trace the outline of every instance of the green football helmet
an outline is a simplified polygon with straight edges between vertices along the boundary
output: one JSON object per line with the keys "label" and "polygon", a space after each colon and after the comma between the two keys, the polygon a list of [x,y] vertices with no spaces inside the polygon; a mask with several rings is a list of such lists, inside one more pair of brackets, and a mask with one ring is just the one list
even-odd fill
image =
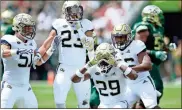
{"label": "green football helmet", "polygon": [[144,8],[142,12],[142,20],[144,21],[148,21],[157,25],[162,26],[164,20],[163,11],[158,7],[154,5],[149,5],[145,7]]}

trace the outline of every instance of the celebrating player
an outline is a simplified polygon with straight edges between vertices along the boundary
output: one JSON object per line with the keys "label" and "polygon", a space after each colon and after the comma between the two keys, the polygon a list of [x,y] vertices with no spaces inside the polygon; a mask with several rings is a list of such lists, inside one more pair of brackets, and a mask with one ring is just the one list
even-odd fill
{"label": "celebrating player", "polygon": [[3,78],[1,84],[1,108],[13,108],[14,104],[16,103],[18,108],[38,108],[37,100],[33,92],[29,83],[30,69],[33,63],[35,66],[37,62],[38,64],[38,60],[41,59],[41,55],[35,51],[37,47],[37,46],[34,40],[36,30],[35,26],[35,22],[30,15],[23,13],[20,14],[16,15],[13,20],[13,30],[15,31],[15,35],[4,35],[1,39],[1,56],[3,61],[4,67],[4,71]]}
{"label": "celebrating player", "polygon": [[121,62],[118,64],[116,63],[115,58],[115,51],[114,47],[107,43],[103,43],[99,45],[96,50],[96,57],[92,60],[87,63],[82,69],[76,71],[76,74],[73,75],[72,80],[75,83],[85,81],[91,78],[93,79],[96,88],[99,92],[100,102],[100,104],[98,108],[128,108],[128,107],[127,96],[128,98],[130,92],[128,91],[125,80],[125,77],[127,77],[133,80],[137,79],[137,75],[135,71],[134,71],[129,67],[124,66]]}
{"label": "celebrating player", "polygon": [[[93,53],[94,46],[93,33],[93,26],[91,22],[87,19],[83,19],[83,8],[80,3],[79,1],[65,1],[64,5],[63,3],[62,11],[64,15],[64,18],[60,18],[54,21],[52,25],[52,29],[47,39],[40,48],[39,51],[41,51],[41,49],[45,50],[49,49],[45,54],[44,56],[46,56],[50,57],[55,49],[55,47],[58,47],[59,55],[59,66],[57,70],[57,74],[55,78],[54,85],[54,97],[57,109],[58,108],[65,108],[65,104],[68,92],[70,90],[71,84],[71,78],[72,74],[76,71],[76,69],[81,67],[85,65],[86,59],[86,51],[87,49],[89,53]],[[78,101],[78,107],[81,108],[89,108],[90,88],[90,81],[86,81],[81,83],[73,84],[73,85]]]}
{"label": "celebrating player", "polygon": [[116,48],[117,54],[116,56],[120,58],[121,60],[126,62],[129,66],[130,67],[137,72],[138,78],[135,80],[128,80],[127,78],[127,83],[129,87],[132,91],[134,93],[133,97],[129,98],[133,100],[133,103],[138,100],[141,99],[143,102],[145,107],[148,108],[157,108],[157,93],[152,79],[149,73],[149,70],[151,70],[152,66],[150,59],[146,51],[146,47],[144,43],[142,41],[138,40],[132,40],[131,35],[131,29],[129,25],[125,24],[123,24],[115,26],[111,34],[114,47]]}

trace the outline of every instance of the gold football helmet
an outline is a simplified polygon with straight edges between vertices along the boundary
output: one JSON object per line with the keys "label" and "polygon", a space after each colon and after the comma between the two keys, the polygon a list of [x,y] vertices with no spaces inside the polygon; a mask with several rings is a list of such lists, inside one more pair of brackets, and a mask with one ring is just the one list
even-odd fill
{"label": "gold football helmet", "polygon": [[124,49],[131,41],[132,40],[131,35],[131,29],[129,25],[125,24],[121,24],[116,26],[115,25],[114,29],[113,29],[111,34],[112,40],[114,47],[120,49]]}
{"label": "gold football helmet", "polygon": [[66,20],[69,21],[77,21],[82,19],[83,15],[83,7],[81,5],[80,1],[65,1],[62,8],[62,11],[64,15]]}
{"label": "gold football helmet", "polygon": [[19,32],[26,40],[30,40],[34,38],[36,33],[35,21],[33,20],[32,16],[28,15],[30,14],[23,13],[19,13],[21,14],[16,15],[13,20],[13,28],[12,28],[15,32]]}
{"label": "gold football helmet", "polygon": [[115,63],[115,50],[113,46],[107,43],[101,43],[97,48],[95,53],[96,55],[96,60],[98,61],[98,65],[102,72],[103,73],[108,73],[108,71],[112,68]]}

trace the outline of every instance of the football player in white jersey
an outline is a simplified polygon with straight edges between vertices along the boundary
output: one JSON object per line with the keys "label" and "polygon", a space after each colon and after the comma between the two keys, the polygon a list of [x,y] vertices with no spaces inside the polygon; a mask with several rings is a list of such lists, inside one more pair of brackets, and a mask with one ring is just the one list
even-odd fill
{"label": "football player in white jersey", "polygon": [[136,100],[137,100],[141,99],[144,104],[146,108],[156,108],[158,107],[157,102],[157,92],[152,79],[149,73],[149,71],[151,68],[152,67],[150,58],[146,52],[146,47],[144,43],[142,41],[138,40],[132,40],[131,35],[131,30],[129,25],[125,24],[123,24],[115,26],[111,34],[114,47],[116,48],[117,54],[116,56],[120,58],[121,60],[126,62],[131,68],[137,72],[138,76],[138,78],[137,79],[132,81],[127,79],[127,83],[134,94],[132,98],[129,99],[132,99],[134,104]]}
{"label": "football player in white jersey", "polygon": [[131,69],[130,67],[124,66],[122,62],[121,62],[117,64],[115,58],[115,51],[114,47],[107,43],[103,43],[99,45],[96,50],[96,54],[95,61],[92,60],[87,63],[82,69],[76,71],[76,74],[73,75],[72,80],[75,84],[76,83],[88,80],[88,79],[92,78],[95,84],[96,89],[99,91],[100,103],[99,107],[97,108],[126,108],[130,107],[128,106],[127,97],[132,93],[127,89],[125,77],[127,77],[130,79],[134,80],[138,77],[137,76],[136,72]]}
{"label": "football player in white jersey", "polygon": [[3,78],[1,84],[1,108],[13,108],[14,104],[16,104],[18,108],[38,108],[38,105],[37,100],[33,92],[29,83],[30,69],[33,63],[37,64],[42,62],[37,62],[41,57],[40,53],[36,53],[36,50],[37,46],[35,41],[34,40],[36,30],[35,26],[35,22],[30,15],[23,13],[19,13],[21,14],[16,15],[13,20],[13,30],[15,31],[15,35],[4,35],[1,39],[1,57],[3,61],[4,67],[4,71]]}
{"label": "football player in white jersey", "polygon": [[[41,51],[41,48],[48,50],[45,55],[50,57],[55,49],[55,44],[58,48],[59,54],[59,65],[57,70],[57,74],[55,78],[53,87],[54,89],[54,98],[56,105],[57,108],[65,108],[65,104],[68,92],[70,89],[72,83],[71,81],[71,77],[76,70],[78,68],[82,67],[86,62],[86,50],[88,50],[88,52],[93,54],[94,45],[93,32],[93,26],[91,22],[87,19],[83,19],[83,8],[80,3],[80,1],[65,1],[63,5],[62,10],[64,17],[62,18],[57,19],[52,23],[52,27],[53,27],[48,37],[40,48],[39,51]],[[78,107],[81,108],[89,108],[90,88],[90,81],[86,81],[81,83],[73,84],[73,85],[78,101]]]}

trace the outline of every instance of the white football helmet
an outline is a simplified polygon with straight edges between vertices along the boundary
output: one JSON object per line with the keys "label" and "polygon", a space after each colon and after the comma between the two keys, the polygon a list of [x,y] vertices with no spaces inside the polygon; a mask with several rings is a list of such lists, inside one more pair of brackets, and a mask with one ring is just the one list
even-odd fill
{"label": "white football helmet", "polygon": [[24,39],[29,40],[31,40],[35,37],[36,31],[35,21],[33,19],[31,15],[25,13],[21,13],[17,15],[16,15],[13,20],[13,27],[12,29],[16,32],[20,33],[24,38]]}
{"label": "white football helmet", "polygon": [[107,43],[101,43],[96,49],[95,55],[96,55],[95,59],[98,61],[98,65],[102,72],[103,73],[108,73],[111,68],[112,68],[115,63],[115,52],[116,54],[115,50],[113,46]]}
{"label": "white football helmet", "polygon": [[129,25],[125,24],[122,24],[115,26],[113,30],[112,31],[111,35],[112,39],[112,42],[115,48],[119,49],[123,49],[127,46],[128,46],[131,41],[132,41],[131,34],[131,29]]}
{"label": "white football helmet", "polygon": [[83,15],[83,7],[81,5],[80,1],[65,1],[62,8],[62,11],[64,15],[66,20],[69,21],[77,21],[82,19]]}

